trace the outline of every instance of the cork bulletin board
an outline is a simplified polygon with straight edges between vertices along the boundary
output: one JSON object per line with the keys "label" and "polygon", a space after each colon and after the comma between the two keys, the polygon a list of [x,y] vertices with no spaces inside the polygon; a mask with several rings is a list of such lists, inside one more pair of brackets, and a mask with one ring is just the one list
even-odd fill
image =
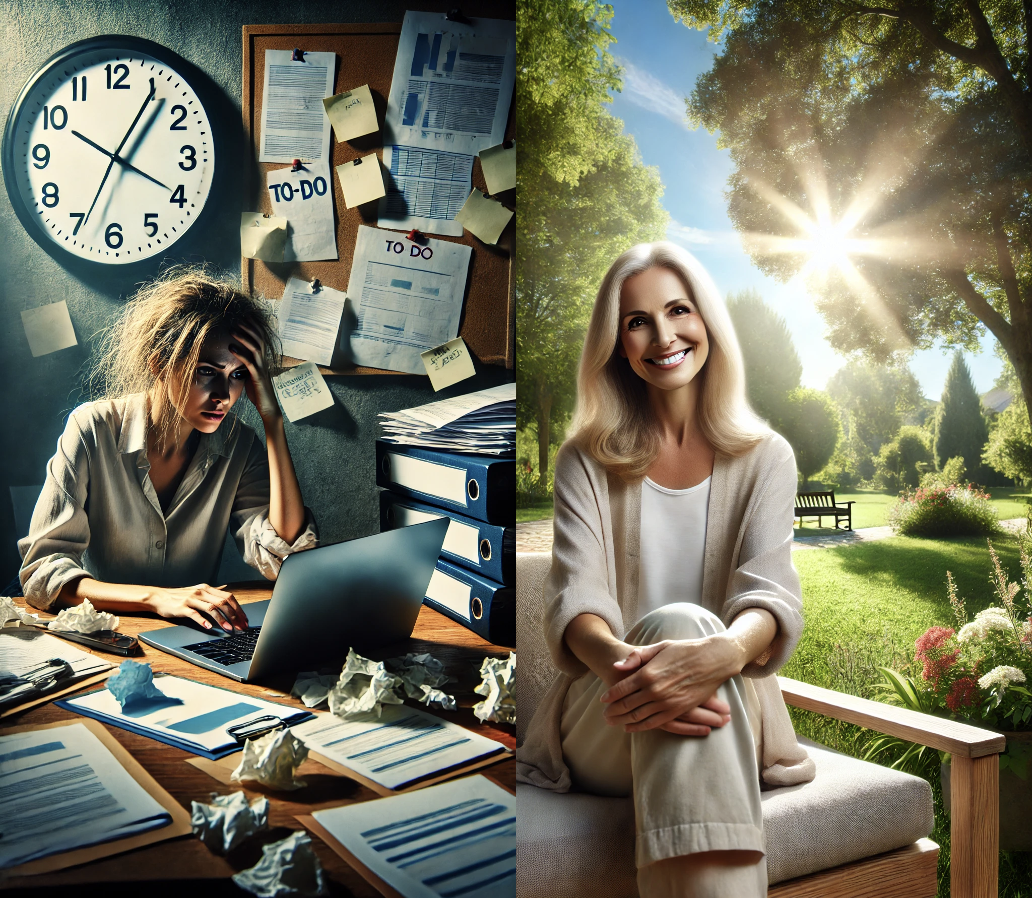
{"label": "cork bulletin board", "polygon": [[[266,49],[336,52],[335,94],[368,83],[373,96],[379,123],[383,124],[401,29],[400,23],[384,24],[253,25],[243,27],[243,77],[242,116],[247,147],[245,155],[247,193],[244,210],[273,212],[265,185],[267,171],[283,168],[282,164],[258,163]],[[514,367],[514,313],[511,253],[513,222],[509,223],[497,246],[485,244],[466,231],[462,237],[428,236],[473,247],[459,332],[473,355],[482,363]],[[242,280],[245,288],[278,300],[291,276],[309,281],[317,277],[324,286],[347,290],[359,225],[376,226],[377,202],[350,209],[345,207],[342,191],[333,167],[374,151],[382,161],[382,138],[379,132],[340,143],[331,137],[331,171],[334,187],[338,261],[272,263],[242,258]],[[464,4],[462,12],[471,17],[514,18],[514,3],[485,2]],[[320,368],[330,374],[389,373],[377,369],[358,367]],[[472,185],[487,191],[478,157],[474,160]],[[445,4],[425,4],[415,8],[446,12],[450,7]],[[497,197],[512,208],[514,190]],[[505,139],[513,139],[511,106]],[[404,241],[404,232],[385,229],[384,233]]]}

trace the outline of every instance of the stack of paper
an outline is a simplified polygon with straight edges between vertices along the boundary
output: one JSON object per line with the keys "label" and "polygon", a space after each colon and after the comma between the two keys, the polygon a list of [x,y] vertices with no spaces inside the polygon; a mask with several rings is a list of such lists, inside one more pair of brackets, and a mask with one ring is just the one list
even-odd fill
{"label": "stack of paper", "polygon": [[23,677],[51,659],[58,659],[68,662],[72,669],[75,681],[112,668],[114,665],[99,657],[80,650],[70,643],[38,631],[20,628],[16,629],[6,629],[0,633],[0,671],[19,677]]}
{"label": "stack of paper", "polygon": [[516,384],[510,383],[485,390],[435,402],[419,407],[380,415],[384,441],[445,451],[512,457],[515,453]]}

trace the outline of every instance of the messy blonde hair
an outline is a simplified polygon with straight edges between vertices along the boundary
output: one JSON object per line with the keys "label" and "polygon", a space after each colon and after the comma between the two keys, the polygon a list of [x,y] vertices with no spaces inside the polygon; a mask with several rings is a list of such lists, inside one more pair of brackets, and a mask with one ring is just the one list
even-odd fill
{"label": "messy blonde hair", "polygon": [[654,267],[663,267],[675,272],[684,284],[705,325],[709,343],[708,356],[700,372],[697,414],[702,434],[717,453],[733,456],[743,455],[771,431],[751,410],[746,398],[743,360],[731,319],[714,283],[697,259],[677,245],[666,241],[634,246],[620,255],[608,270],[599,289],[587,332],[579,367],[577,404],[570,435],[603,466],[630,481],[644,476],[659,452],[659,434],[645,383],[619,353],[620,295],[625,280]]}
{"label": "messy blonde hair", "polygon": [[[270,306],[262,300],[246,294],[231,283],[213,277],[205,267],[176,266],[139,289],[107,333],[91,377],[95,389],[107,400],[140,393],[150,393],[150,423],[163,445],[173,433],[179,409],[186,405],[203,344],[208,340],[229,338],[244,323],[259,333],[264,341],[266,367],[274,375],[281,367],[280,345]],[[160,382],[164,388],[152,390]]]}

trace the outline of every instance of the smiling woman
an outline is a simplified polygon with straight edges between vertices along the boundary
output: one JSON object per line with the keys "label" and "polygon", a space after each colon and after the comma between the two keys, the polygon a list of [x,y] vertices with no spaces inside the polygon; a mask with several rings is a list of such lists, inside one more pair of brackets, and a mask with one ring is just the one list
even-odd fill
{"label": "smiling woman", "polygon": [[[316,545],[315,523],[303,504],[271,378],[279,360],[276,335],[264,304],[199,270],[173,270],[138,293],[109,334],[94,376],[106,399],[81,406],[70,415],[32,518],[29,535],[18,544],[22,557],[20,576],[27,599],[39,608],[78,604],[87,598],[99,609],[124,612],[151,611],[166,617],[186,616],[210,628],[213,622],[227,629],[247,627],[246,617],[233,594],[209,585],[217,574],[227,529],[232,530],[245,561],[273,580],[285,555]],[[229,411],[244,393],[260,412],[267,446]]]}

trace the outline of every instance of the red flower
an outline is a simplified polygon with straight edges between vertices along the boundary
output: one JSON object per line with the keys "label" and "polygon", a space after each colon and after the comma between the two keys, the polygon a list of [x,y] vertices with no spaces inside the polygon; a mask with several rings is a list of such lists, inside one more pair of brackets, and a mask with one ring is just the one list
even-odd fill
{"label": "red flower", "polygon": [[978,703],[979,697],[977,682],[970,677],[962,677],[955,681],[946,700],[946,704],[950,711],[956,712],[962,709],[972,707]]}

